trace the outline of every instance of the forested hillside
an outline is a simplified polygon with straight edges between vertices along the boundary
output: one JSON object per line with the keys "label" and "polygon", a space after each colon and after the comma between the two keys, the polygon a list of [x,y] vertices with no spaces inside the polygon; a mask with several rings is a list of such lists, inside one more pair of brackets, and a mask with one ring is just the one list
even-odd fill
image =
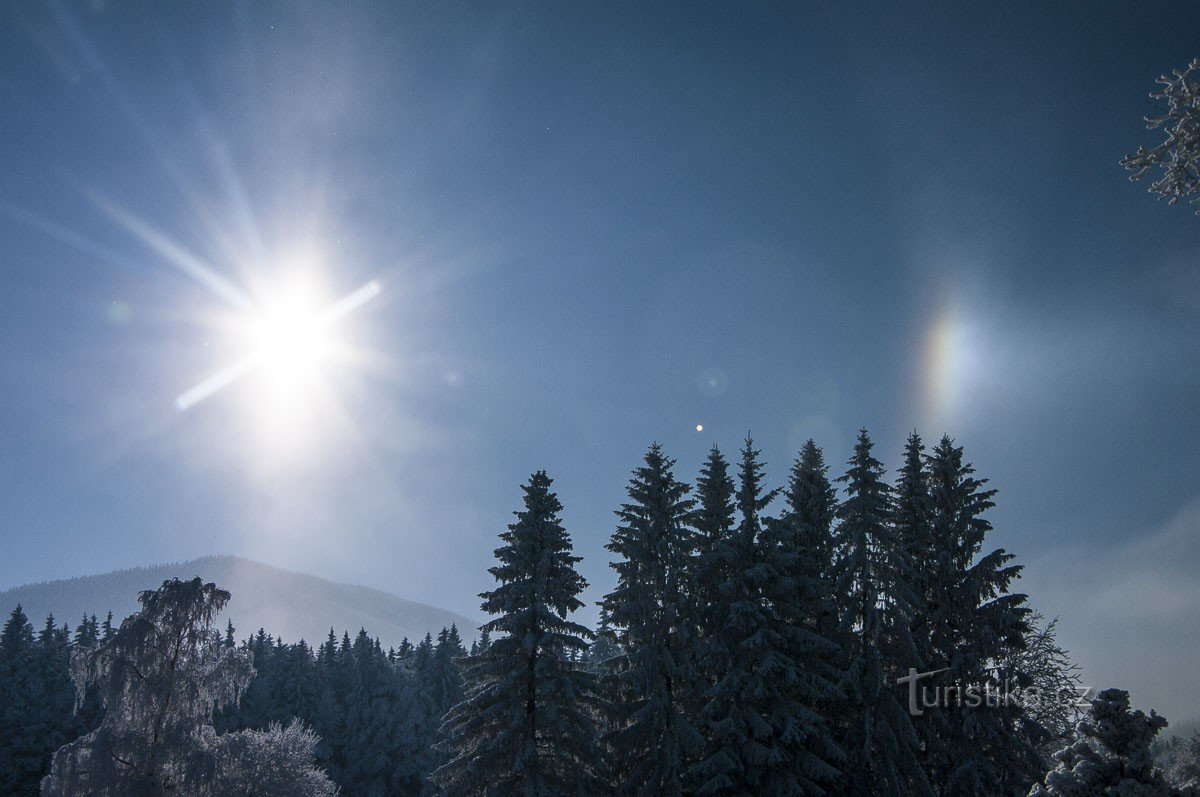
{"label": "forested hillside", "polygon": [[221,624],[230,619],[236,627],[250,631],[265,627],[277,638],[315,642],[324,638],[330,628],[367,628],[387,646],[397,646],[403,638],[418,639],[428,631],[455,625],[472,633],[479,621],[367,587],[338,583],[312,575],[289,571],[237,556],[210,556],[183,562],[125,569],[101,574],[31,584],[0,591],[0,605],[5,611],[20,603],[28,617],[40,619],[50,615],[73,625],[83,616],[95,614],[102,619],[110,610],[118,622],[138,609],[137,596],[142,590],[157,588],[166,579],[197,577],[219,584],[233,595],[217,621]]}
{"label": "forested hillside", "polygon": [[216,622],[230,596],[216,584],[172,579],[138,597],[141,607],[117,627],[89,615],[74,630],[50,617],[37,632],[20,607],[11,611],[0,640],[0,791],[8,794],[117,794],[326,794],[336,784],[344,795],[844,795],[848,797],[1076,795],[1192,795],[1200,780],[1196,740],[1154,744],[1166,720],[1134,709],[1126,691],[1082,689],[1074,664],[1017,586],[1021,568],[1012,553],[987,547],[994,493],[948,437],[929,450],[913,433],[891,481],[863,429],[841,475],[831,478],[822,449],[805,443],[784,482],[774,487],[751,439],[732,463],[714,446],[693,485],[677,477],[675,461],[656,443],[633,471],[609,546],[616,581],[601,603],[601,627],[593,630],[572,621],[586,585],[551,477],[539,470],[522,488],[522,503],[495,550],[495,588],[480,595],[488,620],[468,642],[455,625],[389,646],[367,631],[328,633],[316,647],[262,629],[248,635]]}

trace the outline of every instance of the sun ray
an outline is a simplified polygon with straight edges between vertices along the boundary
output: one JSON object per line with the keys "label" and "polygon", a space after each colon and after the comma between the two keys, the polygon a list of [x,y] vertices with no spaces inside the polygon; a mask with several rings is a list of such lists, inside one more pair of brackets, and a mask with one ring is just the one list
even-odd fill
{"label": "sun ray", "polygon": [[321,318],[323,323],[332,323],[360,307],[376,297],[381,293],[381,287],[377,281],[372,280],[362,286],[331,305],[323,312]]}
{"label": "sun ray", "polygon": [[195,281],[235,308],[246,311],[252,307],[252,302],[245,292],[220,274],[209,264],[166,235],[160,232],[127,211],[97,194],[90,192],[89,196],[97,207],[126,230],[163,257],[170,263]]}
{"label": "sun ray", "polygon": [[181,411],[186,410],[210,397],[221,390],[237,381],[255,369],[256,363],[254,357],[246,357],[220,370],[178,396],[175,400],[176,407]]}

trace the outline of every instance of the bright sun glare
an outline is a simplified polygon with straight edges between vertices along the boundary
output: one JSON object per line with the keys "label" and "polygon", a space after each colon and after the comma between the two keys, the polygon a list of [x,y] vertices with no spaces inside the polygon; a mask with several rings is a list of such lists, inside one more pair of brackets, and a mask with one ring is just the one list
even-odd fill
{"label": "bright sun glare", "polygon": [[245,311],[236,325],[238,331],[236,343],[242,353],[240,358],[177,397],[175,406],[184,411],[245,377],[254,377],[256,403],[270,412],[293,413],[307,404],[324,370],[340,349],[337,334],[338,321],[381,293],[379,283],[371,281],[331,305],[321,306],[309,293],[302,290],[279,291],[270,300]]}
{"label": "bright sun glare", "polygon": [[254,319],[249,325],[248,344],[252,356],[269,379],[281,387],[300,388],[317,374],[332,342],[328,326],[322,323],[321,314],[312,304],[297,296],[270,308]]}

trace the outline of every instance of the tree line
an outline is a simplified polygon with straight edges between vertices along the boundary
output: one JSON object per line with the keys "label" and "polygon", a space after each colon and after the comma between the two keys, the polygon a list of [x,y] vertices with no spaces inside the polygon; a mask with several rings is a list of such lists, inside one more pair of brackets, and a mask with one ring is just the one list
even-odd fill
{"label": "tree line", "polygon": [[523,501],[495,550],[494,589],[481,594],[488,620],[468,652],[456,627],[386,651],[367,633],[331,635],[318,648],[274,639],[264,631],[238,644],[232,626],[219,635],[211,621],[229,596],[210,584],[174,581],[141,596],[143,609],[119,626],[86,618],[72,638],[51,619],[36,637],[18,607],[0,635],[0,792],[80,795],[185,793],[403,795],[843,795],[848,797],[1114,794],[1175,795],[1199,784],[1191,745],[1168,746],[1169,766],[1159,766],[1152,745],[1165,720],[1130,709],[1127,693],[1107,689],[1085,705],[1075,701],[1079,675],[1046,621],[1012,588],[1021,571],[1009,552],[987,547],[994,493],[948,437],[928,451],[917,434],[910,435],[892,483],[863,429],[842,474],[832,478],[820,447],[805,443],[781,487],[769,488],[761,455],[749,438],[733,464],[714,446],[692,485],[679,479],[663,447],[653,444],[632,474],[609,547],[617,583],[601,602],[597,630],[573,621],[586,588],[550,477],[540,470],[522,487]]}

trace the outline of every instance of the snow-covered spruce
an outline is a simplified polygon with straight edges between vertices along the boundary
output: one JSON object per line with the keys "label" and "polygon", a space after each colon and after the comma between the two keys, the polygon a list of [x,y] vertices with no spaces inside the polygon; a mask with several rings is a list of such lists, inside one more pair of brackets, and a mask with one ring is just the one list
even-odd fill
{"label": "snow-covered spruce", "polygon": [[688,691],[694,687],[692,613],[687,593],[687,574],[695,542],[690,524],[694,502],[687,496],[691,488],[673,475],[674,460],[665,455],[660,445],[653,444],[627,486],[628,500],[618,512],[619,524],[607,548],[619,558],[611,564],[618,575],[617,586],[601,601],[602,614],[623,654],[611,669],[613,709],[605,736],[613,772],[613,792],[619,795],[658,795],[672,797],[683,793],[688,766],[701,749],[703,739],[687,710],[696,700]]}
{"label": "snow-covered spruce", "polygon": [[567,617],[583,605],[577,597],[587,584],[574,568],[580,558],[572,555],[571,541],[559,518],[562,507],[545,472],[538,471],[524,488],[524,509],[516,513],[517,519],[500,537],[504,544],[494,552],[499,564],[489,569],[499,584],[495,589],[481,594],[483,611],[495,617],[482,627],[491,640],[466,661],[467,698],[449,711],[443,726],[444,746],[453,757],[432,775],[444,795],[515,795],[541,797],[599,794],[601,790],[600,765],[595,718],[599,710],[595,678],[570,654],[586,652],[591,632]]}

